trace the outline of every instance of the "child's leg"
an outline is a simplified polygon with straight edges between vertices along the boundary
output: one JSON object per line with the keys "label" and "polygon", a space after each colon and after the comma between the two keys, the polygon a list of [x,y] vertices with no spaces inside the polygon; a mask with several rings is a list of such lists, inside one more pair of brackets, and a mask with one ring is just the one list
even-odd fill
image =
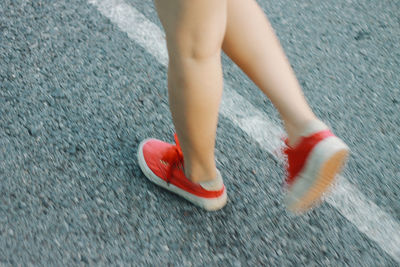
{"label": "child's leg", "polygon": [[255,83],[270,99],[278,110],[284,122],[289,138],[291,144],[297,141],[298,136],[308,122],[316,119],[313,113],[305,100],[298,82],[288,61],[264,13],[254,0],[228,0],[228,12],[227,27],[223,45],[223,50]]}
{"label": "child's leg", "polygon": [[180,141],[184,157],[185,173],[188,178],[195,182],[211,180],[216,177],[216,170],[214,154],[215,139],[219,104],[222,94],[223,81],[220,57],[222,42],[224,37],[226,25],[227,0],[168,0],[155,0],[156,7],[167,36],[167,42],[169,57],[168,82],[169,96],[169,102],[174,124]]}
{"label": "child's leg", "polygon": [[284,200],[289,210],[301,213],[320,201],[322,196],[333,182],[336,175],[345,162],[349,149],[346,144],[332,133],[325,124],[317,120],[306,101],[297,80],[283,51],[264,13],[254,0],[228,0],[228,9],[227,27],[223,45],[223,49],[261,89],[271,100],[278,110],[284,122],[289,138],[289,145],[284,151],[287,157],[287,175],[286,179],[287,189]]}

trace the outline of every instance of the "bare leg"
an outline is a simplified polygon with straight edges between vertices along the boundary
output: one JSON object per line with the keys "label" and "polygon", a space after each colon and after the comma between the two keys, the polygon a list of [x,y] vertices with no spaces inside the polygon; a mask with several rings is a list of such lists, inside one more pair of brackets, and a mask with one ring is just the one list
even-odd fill
{"label": "bare leg", "polygon": [[304,127],[308,122],[317,119],[304,98],[302,91],[291,67],[284,53],[274,32],[263,11],[254,0],[228,0],[228,12],[227,27],[223,45],[223,50],[255,83],[270,99],[278,110],[283,120],[291,144],[296,142]]}
{"label": "bare leg", "polygon": [[166,33],[169,58],[168,80],[169,102],[175,128],[179,138],[184,157],[185,173],[188,178],[194,182],[208,181],[216,178],[216,168],[214,154],[215,139],[218,115],[218,109],[222,94],[223,82],[221,64],[221,49],[226,27],[227,0],[168,0],[155,0],[157,11]]}

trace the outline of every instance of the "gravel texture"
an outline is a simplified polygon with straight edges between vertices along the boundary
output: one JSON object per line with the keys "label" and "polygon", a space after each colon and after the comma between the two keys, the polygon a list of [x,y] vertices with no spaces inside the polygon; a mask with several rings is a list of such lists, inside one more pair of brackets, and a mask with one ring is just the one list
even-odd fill
{"label": "gravel texture", "polygon": [[[167,103],[166,86],[166,69],[85,1],[1,0],[0,8],[0,265],[10,266],[25,265],[87,265],[252,266],[256,265],[291,266],[303,265],[396,266],[396,262],[330,206],[325,204],[303,216],[296,217],[286,212],[282,204],[282,166],[245,134],[228,120],[221,118],[218,128],[217,150],[218,166],[225,178],[230,200],[227,206],[219,212],[205,212],[148,182],[136,163],[137,144],[145,138],[151,136],[171,141],[173,130]],[[291,1],[281,0],[260,3],[268,14],[304,88],[304,92],[318,115],[330,123],[337,134],[351,146],[353,153],[344,175],[375,203],[396,219],[400,221],[400,154],[400,39],[399,1]],[[254,86],[228,59],[224,57],[224,77],[238,92],[277,121],[276,111]],[[159,25],[152,3],[148,1],[130,0],[130,4]]]}

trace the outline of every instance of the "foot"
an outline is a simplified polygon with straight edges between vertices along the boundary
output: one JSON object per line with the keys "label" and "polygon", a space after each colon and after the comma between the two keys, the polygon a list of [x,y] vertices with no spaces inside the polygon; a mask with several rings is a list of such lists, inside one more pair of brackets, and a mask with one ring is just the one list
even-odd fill
{"label": "foot", "polygon": [[297,213],[303,212],[320,202],[324,193],[327,192],[346,161],[349,151],[348,146],[331,132],[326,125],[319,121],[314,121],[308,125],[306,130],[294,147],[290,147],[286,139],[287,146],[284,151],[287,157],[287,179],[286,177],[287,191],[285,197],[285,203],[290,211]]}
{"label": "foot", "polygon": [[227,199],[227,193],[220,174],[217,170],[217,178],[211,181],[198,183],[194,183],[185,176],[183,168],[183,156],[176,134],[175,136],[176,145],[171,144],[155,139],[146,139],[140,143],[138,151],[138,160],[140,168],[148,179],[154,183],[182,197],[196,205],[207,210],[218,210],[225,206]]}

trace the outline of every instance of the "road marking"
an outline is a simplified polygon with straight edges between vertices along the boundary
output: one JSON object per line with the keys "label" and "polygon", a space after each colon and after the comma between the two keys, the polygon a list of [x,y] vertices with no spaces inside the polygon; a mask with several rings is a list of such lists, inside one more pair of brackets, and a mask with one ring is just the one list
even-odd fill
{"label": "road marking", "polygon": [[[361,231],[374,241],[395,260],[400,263],[400,225],[388,214],[382,210],[374,203],[369,200],[353,185],[348,182],[344,177],[340,177],[339,182],[331,194],[327,199],[328,203],[335,208]],[[127,4],[122,0],[88,0],[89,3],[94,5],[102,14],[115,24],[133,40],[144,48],[158,60],[160,64],[167,66],[168,60],[164,34],[160,28],[131,6]],[[221,115],[227,118],[240,128],[260,144],[261,147],[271,153],[281,161],[283,160],[274,152],[278,151],[281,144],[280,137],[283,133],[283,130],[267,118],[266,114],[255,107],[248,101],[241,96],[229,86],[225,86],[223,98],[220,109]]]}

